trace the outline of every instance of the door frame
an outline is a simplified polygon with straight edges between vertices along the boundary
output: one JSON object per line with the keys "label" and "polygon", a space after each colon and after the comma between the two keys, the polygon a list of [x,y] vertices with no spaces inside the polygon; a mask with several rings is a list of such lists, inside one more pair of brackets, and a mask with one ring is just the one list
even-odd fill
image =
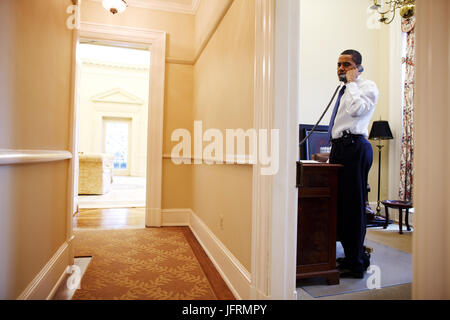
{"label": "door frame", "polygon": [[297,123],[299,106],[300,24],[300,5],[298,0],[256,0],[255,15],[255,72],[254,95],[254,127],[257,131],[261,129],[279,129],[279,172],[272,176],[264,176],[260,174],[261,165],[258,163],[253,166],[252,232],[251,299],[296,299],[297,204],[298,200],[296,185],[296,163],[298,156],[299,131]]}
{"label": "door frame", "polygon": [[[70,176],[71,184],[76,185],[76,163],[78,159],[77,133],[78,123],[78,112],[76,87],[77,83],[76,66],[76,49],[80,39],[88,39],[145,45],[150,51],[151,58],[149,74],[148,124],[146,190],[146,214],[145,221],[146,227],[161,227],[162,179],[163,137],[165,74],[166,32],[141,28],[136,28],[87,22],[81,21],[79,30],[74,34],[74,52],[72,60],[73,72],[73,84],[72,103],[73,107],[71,119],[72,134],[70,148],[74,156],[71,163]],[[73,206],[76,189],[72,185],[69,189],[71,206]]]}

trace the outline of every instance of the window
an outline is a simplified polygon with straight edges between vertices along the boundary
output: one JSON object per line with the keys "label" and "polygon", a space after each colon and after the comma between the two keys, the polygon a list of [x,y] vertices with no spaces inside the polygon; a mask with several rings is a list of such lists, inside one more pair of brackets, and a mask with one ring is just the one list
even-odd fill
{"label": "window", "polygon": [[104,134],[104,152],[110,154],[114,156],[113,166],[115,171],[120,170],[123,174],[129,174],[130,135],[131,123],[131,119],[111,118],[104,118],[103,122]]}

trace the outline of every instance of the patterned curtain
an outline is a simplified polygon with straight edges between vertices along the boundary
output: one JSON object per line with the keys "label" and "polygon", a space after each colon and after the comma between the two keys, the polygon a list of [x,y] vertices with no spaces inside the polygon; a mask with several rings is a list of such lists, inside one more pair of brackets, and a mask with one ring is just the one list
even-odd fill
{"label": "patterned curtain", "polygon": [[403,125],[402,136],[401,161],[400,166],[400,179],[399,198],[406,201],[412,201],[413,171],[414,139],[414,96],[415,74],[415,17],[408,19],[402,19],[402,31],[407,33],[406,50],[406,57],[402,58],[402,62],[406,64],[405,68],[406,70],[404,89]]}

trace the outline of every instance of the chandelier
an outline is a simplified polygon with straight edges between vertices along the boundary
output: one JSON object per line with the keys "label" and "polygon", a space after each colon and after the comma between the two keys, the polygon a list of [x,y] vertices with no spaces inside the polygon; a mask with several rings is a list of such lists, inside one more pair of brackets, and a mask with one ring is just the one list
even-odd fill
{"label": "chandelier", "polygon": [[125,10],[128,5],[126,1],[124,0],[103,0],[102,2],[105,9],[110,12],[114,15],[118,13],[121,13]]}
{"label": "chandelier", "polygon": [[392,0],[388,1],[382,0],[373,0],[374,4],[370,8],[376,11],[381,15],[379,21],[385,24],[390,24],[394,19],[396,14],[396,10],[400,8],[400,16],[405,19],[410,19],[415,13],[415,0]]}

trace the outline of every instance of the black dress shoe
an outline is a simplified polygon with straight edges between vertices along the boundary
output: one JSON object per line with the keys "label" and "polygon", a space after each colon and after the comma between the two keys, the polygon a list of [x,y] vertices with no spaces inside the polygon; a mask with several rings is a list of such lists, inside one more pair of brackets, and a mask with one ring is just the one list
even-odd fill
{"label": "black dress shoe", "polygon": [[338,271],[342,273],[348,271],[350,271],[350,269],[347,265],[341,264],[337,266]]}
{"label": "black dress shoe", "polygon": [[370,264],[370,260],[366,260],[365,262],[364,260],[364,265],[363,263],[365,271],[367,271],[368,267],[369,269]]}
{"label": "black dress shoe", "polygon": [[364,273],[359,271],[347,271],[340,273],[340,278],[348,278],[363,279],[364,277]]}
{"label": "black dress shoe", "polygon": [[344,261],[343,262],[337,265],[337,269],[342,272],[344,271],[348,271],[352,269],[351,265],[348,262]]}
{"label": "black dress shoe", "polygon": [[341,257],[339,258],[337,258],[336,261],[338,264],[344,263],[346,260],[345,258]]}
{"label": "black dress shoe", "polygon": [[[338,270],[341,271],[349,270],[354,269],[354,266],[353,266],[347,262],[346,258],[337,258],[336,260],[338,264],[337,267]],[[363,265],[364,271],[368,271],[367,270],[370,265],[370,259],[371,255],[367,253],[365,253],[363,257]]]}

